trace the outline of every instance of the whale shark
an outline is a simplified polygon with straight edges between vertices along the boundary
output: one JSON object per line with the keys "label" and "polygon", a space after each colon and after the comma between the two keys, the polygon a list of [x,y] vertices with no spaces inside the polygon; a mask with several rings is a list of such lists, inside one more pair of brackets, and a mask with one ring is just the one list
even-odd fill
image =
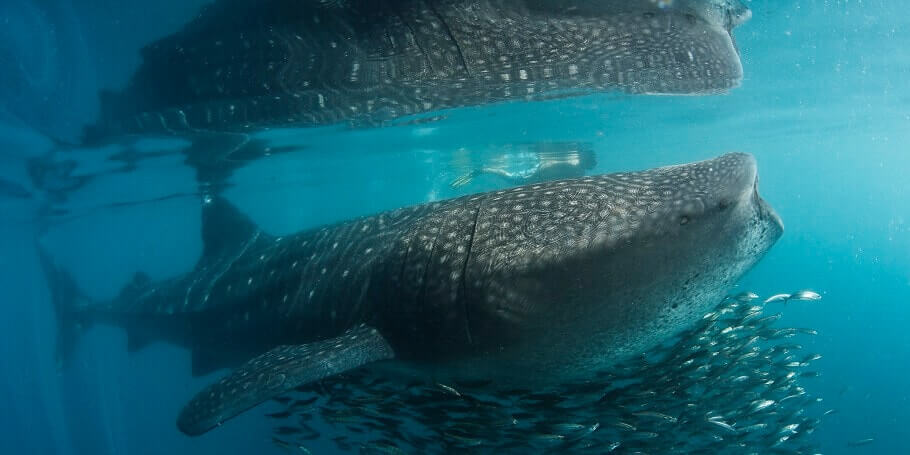
{"label": "whale shark", "polygon": [[704,94],[724,92],[739,85],[744,74],[732,29],[751,18],[751,11],[738,0],[507,0],[220,0],[204,8],[197,18],[178,31],[145,47],[141,53],[142,62],[123,90],[102,93],[100,120],[86,129],[85,139],[91,142],[113,135],[134,133],[251,132],[278,126],[316,126],[345,122],[370,126],[398,118],[453,108],[516,100],[538,100],[601,92],[644,94]]}
{"label": "whale shark", "polygon": [[45,255],[42,261],[58,291],[54,293],[63,350],[71,349],[77,329],[97,322],[125,327],[131,351],[159,339],[192,349],[194,374],[204,374],[223,367],[235,367],[228,375],[199,392],[179,414],[177,425],[187,435],[200,435],[244,411],[296,387],[363,367],[396,375],[419,376],[438,381],[486,380],[501,385],[528,387],[581,379],[650,348],[690,325],[721,301],[734,283],[768,251],[784,231],[780,218],[758,194],[757,162],[750,154],[732,153],[709,160],[642,171],[616,173],[539,183],[398,209],[280,237],[267,235],[223,198],[203,201],[203,253],[194,270],[180,277],[154,282],[140,275],[110,302],[91,302],[79,297],[74,282]]}

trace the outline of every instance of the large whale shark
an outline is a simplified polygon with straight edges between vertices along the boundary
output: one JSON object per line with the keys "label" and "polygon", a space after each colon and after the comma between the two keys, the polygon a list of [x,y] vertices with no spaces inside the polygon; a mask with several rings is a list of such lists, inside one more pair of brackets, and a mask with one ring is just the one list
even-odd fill
{"label": "large whale shark", "polygon": [[696,320],[721,300],[737,279],[755,264],[783,233],[780,219],[758,194],[757,164],[750,154],[727,154],[711,160],[648,170],[553,181],[399,209],[278,238],[262,232],[223,200],[213,199],[203,210],[204,252],[193,272],[155,284],[139,278],[111,303],[81,303],[64,273],[47,264],[60,288],[56,302],[62,335],[97,321],[125,326],[133,349],[158,338],[191,348],[196,373],[241,364],[229,375],[200,392],[180,413],[177,427],[188,435],[199,435],[259,403],[301,385],[367,365],[396,374],[421,375],[438,381],[486,379],[502,385],[542,385],[583,378],[659,343]]}
{"label": "large whale shark", "polygon": [[602,91],[666,94],[698,94],[722,92],[739,85],[743,72],[732,31],[752,14],[739,0],[528,0],[218,0],[179,31],[142,50],[142,63],[123,91],[102,94],[101,119],[86,131],[88,141],[119,133],[245,132],[282,125],[310,126],[346,122],[373,124],[409,115],[457,107],[513,100],[536,100]]}

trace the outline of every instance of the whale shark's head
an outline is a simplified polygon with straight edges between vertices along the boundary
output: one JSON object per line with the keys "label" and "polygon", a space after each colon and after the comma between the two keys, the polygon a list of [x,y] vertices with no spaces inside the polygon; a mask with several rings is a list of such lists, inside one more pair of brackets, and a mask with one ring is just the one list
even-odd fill
{"label": "whale shark's head", "polygon": [[743,75],[739,51],[733,36],[733,29],[751,18],[751,11],[738,0],[679,0],[675,2],[617,2],[618,12],[604,15],[604,36],[611,36],[611,31],[618,30],[623,34],[618,40],[605,42],[602,48],[594,51],[605,56],[602,68],[605,74],[620,74],[623,80],[618,83],[630,91],[653,94],[693,94],[722,92],[740,85]]}
{"label": "whale shark's head", "polygon": [[710,22],[721,26],[731,33],[733,29],[749,20],[752,16],[751,10],[739,0],[710,0],[708,1],[700,1],[693,4],[703,18]]}
{"label": "whale shark's head", "polygon": [[710,0],[706,1],[698,0],[691,4],[689,8],[696,12],[706,23],[712,24],[716,27],[725,30],[735,51],[739,56],[739,50],[733,32],[735,28],[749,20],[752,16],[752,11],[739,0]]}
{"label": "whale shark's head", "polygon": [[709,311],[772,246],[784,231],[780,218],[758,194],[757,162],[751,155],[736,153],[705,161],[638,172],[619,173],[545,184],[503,193],[491,199],[479,217],[471,265],[481,264],[487,269],[484,290],[488,298],[468,309],[476,339],[487,337],[502,344],[527,342],[530,329],[542,343],[522,354],[530,363],[550,365],[557,356],[561,365],[577,369],[639,353],[690,324]]}
{"label": "whale shark's head", "polygon": [[[724,92],[740,85],[743,75],[739,52],[733,38],[733,29],[751,17],[751,11],[738,0],[535,0],[511,1],[497,0],[496,4],[507,10],[514,9],[508,19],[511,24],[529,23],[546,24],[536,29],[535,39],[539,40],[539,46],[550,46],[569,64],[548,69],[549,74],[564,73],[599,90],[619,90],[632,93],[659,94],[700,94]],[[509,64],[537,67],[540,61],[514,62],[509,55]],[[577,59],[569,61],[573,54],[578,54]],[[551,58],[543,59],[549,66]],[[524,8],[512,8],[520,4]]]}

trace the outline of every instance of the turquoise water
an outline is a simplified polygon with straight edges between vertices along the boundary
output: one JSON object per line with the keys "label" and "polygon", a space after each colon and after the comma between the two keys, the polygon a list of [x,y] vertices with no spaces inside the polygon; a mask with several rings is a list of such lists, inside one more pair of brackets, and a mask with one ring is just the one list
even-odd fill
{"label": "turquoise water", "polygon": [[[464,171],[464,157],[483,162],[507,145],[557,141],[588,143],[598,157],[593,173],[638,169],[705,159],[730,151],[751,152],[759,162],[762,195],[775,207],[787,226],[783,238],[739,286],[765,296],[807,287],[821,293],[821,301],[788,303],[783,316],[789,325],[816,328],[820,335],[799,342],[823,356],[814,367],[822,374],[807,385],[830,408],[837,409],[814,434],[824,453],[909,453],[905,430],[910,414],[910,394],[905,386],[910,354],[908,294],[910,290],[910,163],[905,150],[910,140],[910,52],[910,17],[898,1],[749,1],[754,17],[735,32],[745,71],[744,84],[727,95],[702,97],[638,97],[599,95],[537,103],[515,103],[454,110],[441,121],[374,129],[326,128],[272,131],[261,136],[276,148],[288,145],[294,150],[252,162],[232,175],[226,196],[270,233],[278,235],[381,210],[501,187],[508,183],[488,176],[454,189],[449,183]],[[199,193],[193,172],[174,151],[183,145],[176,139],[148,138],[133,146],[143,153],[159,153],[128,173],[108,173],[115,148],[78,149],[65,157],[78,163],[75,174],[94,177],[82,186],[65,192],[65,201],[46,195],[0,198],[0,286],[3,374],[0,378],[0,453],[234,453],[271,451],[270,425],[257,411],[243,415],[226,430],[191,440],[176,431],[173,419],[183,404],[212,378],[189,378],[189,353],[161,343],[128,355],[122,330],[95,327],[80,340],[72,367],[59,373],[54,364],[55,320],[34,246],[35,235],[92,299],[114,297],[138,270],[157,280],[190,271],[201,252]],[[49,135],[71,142],[83,123],[95,116],[97,89],[121,86],[138,63],[137,48],[180,27],[197,9],[190,1],[142,5],[95,1],[42,3],[41,8],[25,0],[7,0],[0,8],[1,38],[5,65],[14,62],[28,80],[7,72],[0,107],[0,177],[32,190],[26,162],[56,148]],[[875,441],[855,448],[847,443],[869,438]],[[48,207],[67,210],[61,215],[47,214]],[[332,447],[315,443],[311,449],[330,451]]]}

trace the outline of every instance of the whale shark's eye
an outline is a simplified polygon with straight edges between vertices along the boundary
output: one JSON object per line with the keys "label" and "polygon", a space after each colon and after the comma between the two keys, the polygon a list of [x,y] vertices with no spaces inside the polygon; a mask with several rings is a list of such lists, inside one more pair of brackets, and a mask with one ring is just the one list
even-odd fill
{"label": "whale shark's eye", "polygon": [[685,16],[686,19],[690,25],[694,25],[696,23],[697,19],[695,15],[690,13],[687,13]]}
{"label": "whale shark's eye", "polygon": [[684,215],[679,218],[680,225],[686,225],[689,221],[689,217]]}
{"label": "whale shark's eye", "polygon": [[672,305],[671,303],[671,308],[673,309],[677,309],[678,307],[678,303],[673,303]]}
{"label": "whale shark's eye", "polygon": [[642,15],[644,19],[651,19],[655,17],[655,14],[652,12],[646,12]]}

